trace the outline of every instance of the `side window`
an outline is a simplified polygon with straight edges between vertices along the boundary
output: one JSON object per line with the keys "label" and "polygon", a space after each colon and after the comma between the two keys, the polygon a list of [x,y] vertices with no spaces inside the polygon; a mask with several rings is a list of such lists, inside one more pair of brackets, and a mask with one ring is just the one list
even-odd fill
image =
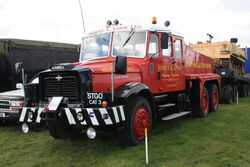
{"label": "side window", "polygon": [[148,54],[149,52],[149,56],[150,58],[153,54],[155,58],[156,57],[158,56],[158,49],[159,51],[158,46],[158,36],[155,34],[151,34],[150,39],[149,49]]}
{"label": "side window", "polygon": [[176,40],[175,42],[175,46],[176,58],[182,58],[182,45],[181,40]]}
{"label": "side window", "polygon": [[169,37],[168,42],[169,44],[168,49],[164,49],[162,50],[163,56],[170,57],[171,55],[172,50],[171,37]]}

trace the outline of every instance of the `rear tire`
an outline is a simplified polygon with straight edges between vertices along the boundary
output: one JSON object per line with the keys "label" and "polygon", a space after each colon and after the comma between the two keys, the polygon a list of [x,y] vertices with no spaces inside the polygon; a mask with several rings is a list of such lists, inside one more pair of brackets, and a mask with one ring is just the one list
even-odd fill
{"label": "rear tire", "polygon": [[214,112],[218,111],[219,103],[219,92],[218,88],[215,84],[211,84],[211,86],[210,84],[208,89],[209,99],[209,110],[210,112]]}
{"label": "rear tire", "polygon": [[143,97],[139,96],[134,99],[130,99],[127,104],[126,107],[126,119],[127,119],[124,127],[118,131],[121,142],[121,144],[125,146],[129,146],[136,145],[140,143],[144,140],[145,136],[144,131],[146,126],[148,130],[148,134],[150,134],[152,125],[152,117],[151,108],[147,100]]}
{"label": "rear tire", "polygon": [[224,99],[224,103],[228,104],[232,104],[233,100],[233,91],[231,85],[230,86],[229,84],[225,86],[224,93],[223,92],[224,98],[223,96]]}
{"label": "rear tire", "polygon": [[200,99],[200,103],[195,103],[194,101],[195,105],[193,111],[193,113],[195,117],[199,117],[202,118],[207,116],[208,115],[209,107],[209,97],[208,92],[206,88],[207,87],[203,87],[202,94]]}
{"label": "rear tire", "polygon": [[237,86],[233,86],[233,101],[234,103],[237,99],[237,93],[238,91]]}

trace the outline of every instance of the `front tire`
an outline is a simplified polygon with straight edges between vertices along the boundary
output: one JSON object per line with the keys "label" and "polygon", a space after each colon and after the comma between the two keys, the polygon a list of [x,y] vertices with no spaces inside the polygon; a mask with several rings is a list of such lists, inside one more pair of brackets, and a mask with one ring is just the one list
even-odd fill
{"label": "front tire", "polygon": [[122,145],[129,146],[136,145],[140,143],[144,140],[145,136],[144,132],[146,127],[148,130],[148,134],[150,134],[152,126],[152,117],[151,108],[147,100],[143,97],[139,96],[134,99],[130,99],[127,104],[126,113],[127,120],[124,127],[123,128],[119,130],[119,135]]}
{"label": "front tire", "polygon": [[65,113],[63,109],[61,109],[60,112],[60,116],[57,121],[48,121],[47,124],[48,130],[52,137],[54,137],[56,139],[62,139],[72,136],[72,134],[76,132],[76,130],[72,128],[68,125],[68,123]]}

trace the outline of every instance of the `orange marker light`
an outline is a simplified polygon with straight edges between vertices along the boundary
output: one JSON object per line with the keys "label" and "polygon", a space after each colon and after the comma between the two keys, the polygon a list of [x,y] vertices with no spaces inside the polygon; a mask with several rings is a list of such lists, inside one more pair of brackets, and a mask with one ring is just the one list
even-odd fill
{"label": "orange marker light", "polygon": [[19,104],[20,106],[24,106],[24,101],[20,101]]}
{"label": "orange marker light", "polygon": [[158,18],[154,17],[152,19],[152,24],[157,24],[157,19]]}
{"label": "orange marker light", "polygon": [[103,101],[102,103],[102,107],[105,108],[109,105],[108,104],[107,101]]}
{"label": "orange marker light", "polygon": [[17,107],[11,107],[11,110],[14,111],[19,111],[19,108]]}

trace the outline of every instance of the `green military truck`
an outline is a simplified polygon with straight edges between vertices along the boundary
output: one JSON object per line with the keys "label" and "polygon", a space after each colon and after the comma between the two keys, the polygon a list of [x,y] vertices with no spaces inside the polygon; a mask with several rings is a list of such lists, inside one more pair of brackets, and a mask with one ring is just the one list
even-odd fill
{"label": "green military truck", "polygon": [[68,62],[66,63],[78,61],[79,55],[79,45],[63,43],[48,42],[40,41],[29,40],[11,39],[0,39],[0,81],[1,79],[0,86],[0,92],[11,90],[15,89],[18,82],[22,82],[22,78],[21,75],[16,73],[15,68],[16,63],[22,62],[22,66],[25,72],[25,77],[26,81],[30,80],[35,74],[43,70],[47,69],[54,64]]}

